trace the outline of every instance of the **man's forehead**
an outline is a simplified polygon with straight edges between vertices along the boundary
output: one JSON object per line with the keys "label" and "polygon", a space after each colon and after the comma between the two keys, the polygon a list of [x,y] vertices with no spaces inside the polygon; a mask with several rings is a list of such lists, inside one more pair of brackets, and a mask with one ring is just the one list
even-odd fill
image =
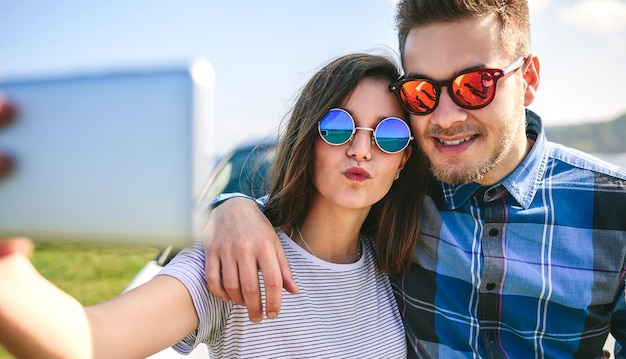
{"label": "man's forehead", "polygon": [[413,28],[408,34],[404,48],[403,61],[403,67],[405,75],[423,75],[435,78],[445,78],[460,71],[476,67],[483,67],[500,58],[507,58],[501,43],[499,27],[494,26],[490,21],[483,19],[471,19],[464,21],[436,23]]}

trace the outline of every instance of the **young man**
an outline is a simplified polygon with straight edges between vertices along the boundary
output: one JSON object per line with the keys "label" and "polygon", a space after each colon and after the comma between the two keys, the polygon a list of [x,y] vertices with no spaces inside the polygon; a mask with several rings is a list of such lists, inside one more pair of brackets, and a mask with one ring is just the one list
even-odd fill
{"label": "young man", "polygon": [[[398,4],[397,24],[405,77],[390,86],[410,114],[415,137],[431,164],[432,172],[439,181],[443,203],[439,208],[431,201],[425,201],[420,236],[410,269],[392,279],[399,309],[406,328],[410,357],[552,358],[602,358],[602,347],[610,331],[622,347],[626,340],[626,307],[624,281],[626,269],[626,172],[583,153],[546,141],[540,117],[525,109],[533,102],[539,83],[539,60],[530,51],[530,35],[527,0],[404,0]],[[263,310],[258,288],[257,269],[262,270],[267,293],[265,308],[268,319],[278,315],[282,286],[293,294],[296,290],[272,230],[251,200],[233,198],[215,209],[206,231],[208,261],[207,280],[215,295],[248,305],[251,320],[262,320]]]}

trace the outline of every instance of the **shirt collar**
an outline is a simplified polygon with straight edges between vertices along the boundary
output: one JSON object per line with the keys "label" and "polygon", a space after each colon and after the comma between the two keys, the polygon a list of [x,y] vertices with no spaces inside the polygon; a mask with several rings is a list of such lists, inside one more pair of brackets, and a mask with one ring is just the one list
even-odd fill
{"label": "shirt collar", "polygon": [[[504,196],[507,192],[518,202],[516,203],[526,209],[529,207],[533,200],[547,166],[547,145],[541,117],[526,108],[526,127],[527,137],[535,139],[535,142],[530,152],[518,167],[514,171],[499,182],[489,187],[485,188],[484,200],[489,201]],[[481,188],[481,184],[471,183],[459,185],[452,185],[445,183],[439,181],[445,201],[449,209],[453,210],[463,205],[474,193]]]}

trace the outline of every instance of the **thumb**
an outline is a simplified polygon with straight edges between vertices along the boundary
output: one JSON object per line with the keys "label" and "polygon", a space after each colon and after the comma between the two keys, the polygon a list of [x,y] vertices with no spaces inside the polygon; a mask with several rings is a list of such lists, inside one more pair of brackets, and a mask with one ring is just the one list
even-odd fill
{"label": "thumb", "polygon": [[34,248],[34,244],[30,239],[21,237],[15,238],[0,238],[0,257],[19,253],[28,257],[32,254]]}

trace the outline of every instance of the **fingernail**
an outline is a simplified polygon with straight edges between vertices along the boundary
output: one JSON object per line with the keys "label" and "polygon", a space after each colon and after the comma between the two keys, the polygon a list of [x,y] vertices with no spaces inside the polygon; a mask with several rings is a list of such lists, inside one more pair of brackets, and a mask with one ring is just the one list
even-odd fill
{"label": "fingernail", "polygon": [[267,314],[267,318],[270,319],[276,319],[278,315],[278,313],[274,312],[268,312]]}
{"label": "fingernail", "polygon": [[17,111],[16,110],[15,106],[7,102],[3,101],[0,100],[0,126],[3,126],[8,124],[12,122],[15,117]]}
{"label": "fingernail", "polygon": [[14,167],[14,162],[12,158],[6,155],[2,154],[0,154],[0,178],[2,178],[10,174],[12,171]]}

